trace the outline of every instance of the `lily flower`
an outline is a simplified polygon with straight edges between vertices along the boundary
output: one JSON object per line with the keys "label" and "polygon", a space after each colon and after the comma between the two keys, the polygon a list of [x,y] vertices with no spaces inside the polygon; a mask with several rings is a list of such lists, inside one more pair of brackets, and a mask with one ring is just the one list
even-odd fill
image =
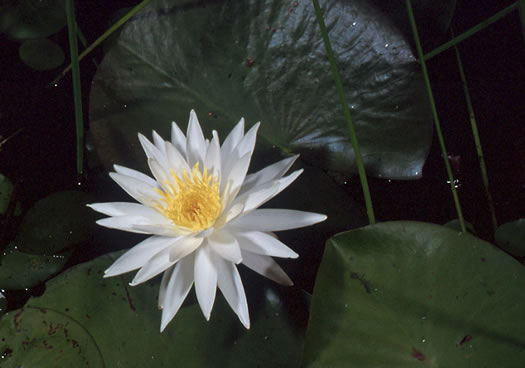
{"label": "lily flower", "polygon": [[105,272],[104,278],[138,270],[130,285],[135,286],[163,273],[159,294],[159,307],[162,311],[161,333],[177,313],[193,285],[199,305],[206,319],[209,320],[218,287],[244,326],[249,330],[250,324],[247,301],[237,265],[241,263],[258,273],[280,284],[293,285],[292,281],[272,257],[297,258],[298,254],[276,238],[273,232],[312,225],[326,219],[326,215],[285,209],[258,208],[287,187],[302,173],[301,169],[284,176],[299,155],[289,157],[252,174],[247,174],[254,149],[259,122],[244,134],[244,119],[240,120],[221,145],[217,132],[213,130],[211,140],[205,139],[195,112],[191,110],[186,136],[173,121],[170,141],[166,141],[153,130],[153,143],[139,133],[138,137],[148,159],[148,164],[154,178],[132,169],[116,165],[110,177],[139,203],[117,202],[89,204],[91,208],[110,217],[98,220],[97,224],[110,228],[151,235],[118,258]]}

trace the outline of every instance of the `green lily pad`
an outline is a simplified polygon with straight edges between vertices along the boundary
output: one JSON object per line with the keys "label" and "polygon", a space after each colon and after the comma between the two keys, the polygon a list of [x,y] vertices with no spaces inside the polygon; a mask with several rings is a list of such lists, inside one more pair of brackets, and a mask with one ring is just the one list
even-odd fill
{"label": "green lily pad", "polygon": [[9,312],[0,320],[0,350],[2,354],[2,367],[10,368],[21,367],[27,368],[48,367],[104,367],[103,361],[97,346],[85,328],[75,320],[58,311],[52,309],[27,307],[22,309]]}
{"label": "green lily pad", "polygon": [[[116,163],[134,167],[144,157],[136,136],[137,132],[148,134],[152,128],[165,135],[174,119],[184,130],[191,108],[195,109],[207,133],[216,128],[222,138],[243,115],[250,124],[261,121],[259,143],[277,148],[285,154],[300,153],[307,164],[348,174],[356,171],[353,152],[319,29],[311,3],[270,0],[227,0],[178,6],[167,0],[154,0],[125,26],[116,45],[107,53],[95,76],[90,99],[91,133],[99,155],[107,168]],[[368,175],[400,179],[418,179],[431,142],[432,122],[421,71],[405,38],[382,11],[364,0],[348,2],[332,0],[324,2],[325,17],[355,124]]]}
{"label": "green lily pad", "polygon": [[38,201],[28,212],[23,219],[15,242],[20,250],[28,253],[53,255],[88,241],[95,226],[95,217],[92,211],[85,205],[91,202],[88,195],[82,192],[74,191],[64,191],[55,193]]}
{"label": "green lily pad", "polygon": [[3,253],[3,255],[0,259],[0,289],[12,290],[30,288],[35,286],[47,280],[59,272],[63,267],[71,255],[71,251],[55,255],[37,255],[24,253],[17,249],[14,243],[10,243]]}
{"label": "green lily pad", "polygon": [[525,257],[525,219],[518,219],[518,220],[506,223],[499,226],[495,233],[496,243],[503,249],[509,253],[517,257]]}
{"label": "green lily pad", "polygon": [[10,200],[11,202],[11,197],[13,190],[13,185],[9,179],[5,176],[1,174],[0,175],[0,215],[4,215],[6,212],[9,206]]}
{"label": "green lily pad", "polygon": [[5,33],[11,38],[23,40],[28,39],[47,37],[57,32],[66,25],[65,4],[65,0],[7,0],[2,2],[0,14],[0,32]]}
{"label": "green lily pad", "polygon": [[521,368],[525,359],[525,295],[522,291],[525,286],[525,270],[522,265],[493,246],[469,234],[464,234],[436,225],[405,221],[383,223],[340,234],[329,239],[312,298],[311,318],[305,342],[304,367],[404,367],[496,367]]}
{"label": "green lily pad", "polygon": [[42,38],[40,39],[35,39],[24,41],[19,48],[19,58],[28,66],[39,71],[54,69],[63,64],[65,57],[61,47],[49,39]]}
{"label": "green lily pad", "polygon": [[[190,297],[164,332],[160,333],[160,312],[157,307],[159,279],[134,287],[127,286],[133,275],[103,279],[103,271],[118,257],[119,253],[99,257],[92,261],[74,267],[46,283],[46,292],[40,297],[30,299],[23,310],[11,312],[0,320],[0,345],[8,346],[13,357],[20,357],[15,363],[27,366],[22,354],[27,355],[28,362],[36,354],[40,354],[39,346],[31,346],[28,350],[23,342],[28,337],[33,341],[33,336],[30,331],[13,328],[14,316],[19,312],[23,317],[27,310],[44,311],[53,311],[83,327],[93,341],[78,341],[80,351],[90,349],[93,343],[98,347],[95,358],[102,357],[96,367],[143,367],[147,366],[170,367],[179,362],[186,367],[246,367],[250,366],[273,367],[298,367],[306,320],[296,317],[307,315],[308,306],[305,294],[294,288],[279,287],[252,273],[243,278],[250,309],[251,329],[246,331],[222,296],[218,292],[210,322],[206,322],[194,297]],[[27,324],[41,324],[44,317],[37,312],[27,317]],[[39,368],[56,367],[53,359],[42,359]],[[70,349],[62,354],[65,359],[78,353]],[[68,335],[58,334],[64,341],[56,344],[67,344]],[[39,336],[37,330],[35,340]]]}

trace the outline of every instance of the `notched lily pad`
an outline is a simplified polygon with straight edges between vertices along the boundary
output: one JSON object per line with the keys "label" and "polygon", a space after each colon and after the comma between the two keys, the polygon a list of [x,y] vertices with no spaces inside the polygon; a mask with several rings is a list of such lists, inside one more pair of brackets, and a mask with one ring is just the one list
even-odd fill
{"label": "notched lily pad", "polygon": [[367,368],[386,367],[399,368],[431,366],[448,367],[498,367],[521,368],[525,359],[525,295],[522,291],[525,286],[525,270],[521,264],[492,245],[473,236],[431,224],[404,221],[382,223],[339,234],[328,241],[312,298],[311,318],[305,344],[304,367],[352,367]]}
{"label": "notched lily pad", "polygon": [[59,272],[63,267],[71,255],[71,251],[65,252],[61,254],[51,255],[38,255],[21,252],[15,245],[15,243],[10,243],[4,251],[0,261],[0,289],[12,290],[30,288],[39,284],[50,278]]}
{"label": "notched lily pad", "polygon": [[88,195],[82,192],[74,191],[65,191],[52,194],[40,200],[30,209],[23,219],[15,242],[20,250],[28,253],[52,255],[86,242],[90,237],[95,224],[95,217],[92,211],[85,205],[90,202]]}
{"label": "notched lily pad", "polygon": [[[100,157],[108,167],[115,163],[131,166],[143,158],[136,136],[137,131],[147,133],[152,129],[166,133],[173,119],[184,129],[190,109],[195,108],[206,131],[217,129],[222,137],[243,115],[250,124],[261,120],[259,140],[286,153],[301,153],[306,163],[323,168],[348,173],[355,173],[354,157],[319,28],[310,2],[289,3],[275,0],[227,0],[177,6],[168,1],[155,0],[122,29],[118,42],[106,55],[95,77],[90,100],[91,131]],[[402,34],[384,13],[365,0],[349,1],[332,0],[323,2],[326,22],[355,124],[368,175],[400,179],[419,179],[431,143],[432,123],[421,72],[409,45]]]}
{"label": "notched lily pad", "polygon": [[[32,322],[40,328],[50,328],[39,324],[44,320],[39,311],[56,311],[67,321],[74,321],[85,328],[93,340],[77,341],[82,352],[90,349],[93,341],[100,350],[92,353],[96,359],[100,356],[106,367],[143,367],[147,366],[164,367],[172,366],[175,361],[184,362],[184,366],[201,367],[219,366],[236,367],[260,366],[265,367],[298,367],[306,322],[297,317],[307,315],[308,306],[305,296],[300,290],[290,287],[280,287],[253,273],[243,278],[250,308],[251,330],[245,330],[222,296],[218,292],[210,322],[206,321],[192,292],[174,319],[163,333],[159,332],[161,314],[157,307],[157,300],[159,279],[134,287],[127,285],[133,275],[124,275],[119,277],[103,278],[103,272],[122,252],[117,252],[71,268],[46,283],[46,291],[42,296],[29,299],[24,310],[11,312],[0,320],[0,346],[11,349],[14,355],[24,349],[24,338],[31,335],[15,325],[19,323],[18,312],[23,318],[28,310],[33,310]],[[56,367],[55,360],[43,359],[38,368]],[[27,349],[28,360],[40,352],[38,344]],[[27,367],[26,363],[21,356],[16,362]],[[69,351],[63,355],[76,354]],[[104,366],[94,363],[94,367]]]}

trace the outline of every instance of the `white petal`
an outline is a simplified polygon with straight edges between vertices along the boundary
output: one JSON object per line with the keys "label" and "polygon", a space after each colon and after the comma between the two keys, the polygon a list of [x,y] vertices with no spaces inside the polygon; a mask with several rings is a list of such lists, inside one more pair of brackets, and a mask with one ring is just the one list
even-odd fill
{"label": "white petal", "polygon": [[142,267],[152,256],[173,244],[178,239],[168,237],[152,236],[139,243],[119,257],[104,273],[104,277],[110,277],[131,271]]}
{"label": "white petal", "polygon": [[289,169],[300,155],[295,155],[268,166],[253,174],[247,175],[244,182],[240,193],[243,193],[257,186],[273,181],[282,177]]}
{"label": "white petal", "polygon": [[288,276],[282,269],[271,257],[257,254],[245,251],[242,251],[243,260],[242,264],[263,276],[276,282],[282,285],[288,286],[292,286],[293,284],[292,280]]}
{"label": "white petal", "polygon": [[127,215],[148,217],[149,216],[155,216],[155,214],[159,214],[155,210],[151,208],[138,203],[124,202],[107,202],[103,203],[99,203],[87,204],[87,206],[98,212],[102,213],[109,216],[125,216]]}
{"label": "white petal", "polygon": [[173,171],[177,175],[181,175],[184,171],[189,172],[191,170],[184,156],[178,150],[175,146],[167,142],[166,146],[166,150],[167,158],[169,166]]}
{"label": "white petal", "polygon": [[110,177],[123,189],[132,197],[139,202],[149,207],[154,207],[157,200],[160,199],[160,195],[154,190],[155,187],[150,186],[143,181],[135,178],[117,173],[109,173]]}
{"label": "white petal", "polygon": [[251,158],[251,153],[248,153],[239,159],[234,161],[232,165],[228,169],[224,171],[221,180],[221,189],[224,202],[227,207],[233,199],[234,199],[241,188],[243,182],[249,167]]}
{"label": "white petal", "polygon": [[249,153],[251,157],[251,155],[254,151],[257,133],[258,129],[260,125],[260,122],[254,124],[234,149],[234,152],[237,152],[236,156],[241,157]]}
{"label": "white petal", "polygon": [[192,233],[189,231],[177,228],[166,220],[165,219],[166,223],[145,224],[141,224],[137,223],[132,225],[131,228],[138,232],[157,235],[162,236],[177,237],[181,235],[186,235]]}
{"label": "white petal", "polygon": [[178,262],[169,280],[165,293],[161,321],[161,332],[165,329],[167,325],[177,313],[192,287],[194,280],[194,258],[192,254]]}
{"label": "white petal", "polygon": [[191,236],[183,239],[172,246],[170,248],[169,254],[169,258],[171,262],[176,262],[182,258],[187,256],[200,246],[203,241],[203,238],[196,238]]}
{"label": "white petal", "polygon": [[215,230],[211,235],[207,237],[208,243],[213,251],[226,260],[237,264],[242,261],[241,251],[237,239],[228,232],[223,230]]}
{"label": "white petal", "polygon": [[158,187],[159,187],[158,183],[152,178],[138,171],[121,166],[117,165],[114,165],[114,168],[117,173],[122,175],[129,176],[144,182],[144,183],[153,188]]}
{"label": "white petal", "polygon": [[96,223],[102,226],[115,229],[132,232],[146,234],[151,234],[164,235],[166,234],[158,234],[158,232],[149,231],[149,226],[156,225],[160,222],[166,221],[160,214],[158,219],[154,217],[136,216],[122,216],[112,217],[101,219],[96,221]]}
{"label": "white petal", "polygon": [[292,183],[304,171],[300,169],[283,178],[256,187],[248,191],[238,195],[234,202],[235,203],[244,203],[244,212],[248,212],[262,205],[274,197]]}
{"label": "white petal", "polygon": [[235,265],[227,261],[220,259],[217,260],[218,278],[218,286],[230,306],[235,312],[246,329],[250,329],[250,324],[248,308],[246,297],[241,278]]}
{"label": "white petal", "polygon": [[230,225],[244,229],[262,231],[278,231],[298,228],[308,226],[326,220],[326,215],[308,212],[284,209],[264,209],[257,209],[245,215],[239,217],[230,223]]}
{"label": "white petal", "polygon": [[182,154],[185,156],[186,154],[186,138],[184,134],[175,122],[173,120],[172,124],[171,137],[171,142],[176,149]]}
{"label": "white petal", "polygon": [[139,133],[138,136],[143,149],[149,159],[153,159],[156,161],[165,168],[167,169],[168,166],[165,154],[160,150],[153,144],[143,135]]}
{"label": "white petal", "polygon": [[131,286],[135,286],[139,284],[149,280],[154,277],[163,272],[170,267],[176,263],[174,262],[170,262],[169,257],[169,252],[172,245],[169,247],[165,248],[151,257],[142,267],[137,273],[133,279],[130,283]]}
{"label": "white petal", "polygon": [[248,232],[239,232],[235,234],[242,251],[243,250],[262,255],[286,258],[297,258],[298,254],[281,242],[270,235],[263,232],[255,231],[250,231]]}
{"label": "white petal", "polygon": [[195,111],[191,109],[190,117],[187,130],[186,149],[186,155],[187,161],[190,167],[193,167],[198,161],[203,162],[206,152],[206,144],[202,130],[197,118]]}
{"label": "white petal", "polygon": [[218,135],[216,131],[213,131],[213,138],[208,147],[204,161],[204,165],[213,176],[217,176],[220,183],[221,173],[221,166],[220,145]]}
{"label": "white petal", "polygon": [[157,132],[153,130],[152,134],[153,138],[153,142],[155,146],[161,153],[165,155],[166,153],[165,146],[165,142],[166,142]]}
{"label": "white petal", "polygon": [[244,118],[241,118],[240,120],[225,139],[223,144],[221,147],[221,160],[223,163],[228,161],[234,149],[238,144],[244,135]]}
{"label": "white petal", "polygon": [[216,294],[217,280],[217,271],[214,260],[217,257],[210,251],[208,246],[201,246],[196,250],[195,255],[194,275],[195,279],[195,290],[198,302],[203,313],[206,319],[209,321]]}
{"label": "white petal", "polygon": [[231,221],[237,217],[242,213],[244,209],[244,205],[241,203],[235,203],[228,209],[223,211],[219,218],[216,221],[214,226],[216,229],[220,229],[225,224]]}
{"label": "white petal", "polygon": [[163,275],[159,289],[158,304],[159,311],[160,310],[162,310],[164,305],[167,288],[169,282],[174,269],[177,266],[175,265],[167,269],[163,274]]}

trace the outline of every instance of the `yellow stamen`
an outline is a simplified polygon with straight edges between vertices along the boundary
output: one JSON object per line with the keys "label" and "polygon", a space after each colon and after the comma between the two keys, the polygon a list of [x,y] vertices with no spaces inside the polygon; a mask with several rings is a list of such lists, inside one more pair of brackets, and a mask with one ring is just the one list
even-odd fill
{"label": "yellow stamen", "polygon": [[209,175],[206,166],[201,174],[198,163],[196,163],[191,172],[191,177],[184,169],[183,178],[179,178],[173,171],[170,171],[176,185],[174,185],[170,182],[164,182],[166,191],[154,189],[163,197],[157,208],[164,216],[173,222],[176,226],[181,227],[194,231],[200,231],[212,227],[222,210],[222,206],[220,194],[220,187],[216,176]]}

